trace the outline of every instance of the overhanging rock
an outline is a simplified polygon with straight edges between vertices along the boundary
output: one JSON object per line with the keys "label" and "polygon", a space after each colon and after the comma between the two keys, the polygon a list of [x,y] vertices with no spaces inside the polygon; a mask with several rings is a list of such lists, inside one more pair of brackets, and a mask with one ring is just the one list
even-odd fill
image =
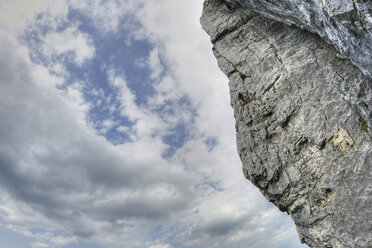
{"label": "overhanging rock", "polygon": [[339,52],[344,56],[348,58],[361,69],[364,73],[372,78],[372,1],[368,0],[309,0],[305,1],[301,0],[277,0],[273,1],[265,0],[224,0],[238,8],[247,8],[253,10],[265,16],[290,25],[296,25],[301,28],[320,35],[324,40],[334,45]]}
{"label": "overhanging rock", "polygon": [[[372,80],[364,74],[348,60],[342,59],[334,47],[326,43],[318,36],[293,26],[288,26],[272,19],[268,19],[256,11],[229,4],[220,0],[205,0],[201,22],[203,27],[211,37],[214,52],[220,68],[229,78],[230,95],[236,121],[237,147],[242,163],[245,177],[257,186],[268,200],[272,202],[281,210],[290,214],[296,225],[301,241],[312,247],[372,247],[371,197],[372,163],[371,123],[372,119]],[[244,80],[235,72],[240,71],[247,76]],[[238,92],[244,97],[239,99]]]}

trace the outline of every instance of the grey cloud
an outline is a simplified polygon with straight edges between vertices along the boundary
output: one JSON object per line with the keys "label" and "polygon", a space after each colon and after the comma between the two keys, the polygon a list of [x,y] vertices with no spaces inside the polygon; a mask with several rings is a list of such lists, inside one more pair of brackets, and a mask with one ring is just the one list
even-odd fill
{"label": "grey cloud", "polygon": [[[248,221],[244,218],[240,218],[238,219],[231,217],[226,217],[226,216],[223,218],[219,218],[215,219],[202,228],[205,233],[212,237],[218,236],[227,235],[231,234],[231,232],[237,229],[240,229],[242,225],[245,221]],[[200,232],[200,230],[195,230],[195,232]]]}
{"label": "grey cloud", "polygon": [[[197,224],[192,230],[190,240],[190,244],[204,244],[200,247],[211,247],[217,244],[217,247],[224,247],[239,248],[243,247],[258,248],[281,247],[298,247],[298,243],[296,235],[288,236],[282,234],[288,231],[287,229],[290,223],[284,214],[278,218],[278,216],[269,220],[264,220],[265,216],[261,214],[271,209],[264,206],[260,206],[261,213],[257,213],[251,212],[237,218],[230,216],[217,217],[205,223]],[[239,236],[240,231],[242,236],[240,238]],[[257,218],[260,220],[257,223]]]}
{"label": "grey cloud", "polygon": [[98,207],[101,215],[105,210],[106,212],[104,218],[108,218],[114,220],[124,218],[136,218],[143,219],[141,218],[154,219],[159,219],[168,217],[171,215],[177,214],[177,212],[191,207],[191,203],[188,198],[174,199],[171,198],[159,200],[152,200],[147,199],[142,196],[138,196],[136,197],[131,197],[124,202],[114,202],[110,201]]}
{"label": "grey cloud", "polygon": [[[0,64],[0,87],[2,96],[0,100],[0,187],[8,192],[14,200],[25,203],[36,211],[55,221],[83,238],[90,238],[98,230],[93,226],[89,226],[89,221],[97,222],[110,220],[114,222],[119,219],[146,219],[150,224],[152,219],[166,219],[173,213],[189,209],[195,195],[192,191],[192,185],[195,180],[191,176],[183,175],[178,172],[160,170],[169,165],[160,156],[153,161],[143,162],[136,162],[136,156],[141,157],[140,151],[127,157],[122,156],[100,137],[92,135],[74,123],[74,119],[60,100],[56,99],[57,95],[44,91],[37,86],[31,75],[31,68],[16,52],[17,48],[13,41],[1,35]],[[161,201],[156,202],[151,195],[143,194],[159,182],[169,185],[177,194],[177,198],[167,197]],[[104,204],[98,203],[103,199],[110,197],[121,191],[128,192],[129,197]]]}

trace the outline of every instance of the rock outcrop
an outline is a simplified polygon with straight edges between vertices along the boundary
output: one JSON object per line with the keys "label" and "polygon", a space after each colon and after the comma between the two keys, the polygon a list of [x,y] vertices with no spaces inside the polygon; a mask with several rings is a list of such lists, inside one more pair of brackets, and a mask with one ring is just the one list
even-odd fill
{"label": "rock outcrop", "polygon": [[265,0],[225,0],[239,9],[242,7],[251,9],[265,16],[285,23],[291,25],[293,24],[297,26],[319,35],[326,41],[334,45],[339,52],[344,56],[348,57],[354,63],[367,75],[372,76],[372,1],[368,0],[309,0],[305,1],[301,0],[277,0],[273,1]]}
{"label": "rock outcrop", "polygon": [[[236,121],[237,147],[242,163],[245,177],[258,187],[266,198],[273,203],[281,210],[290,214],[296,225],[301,242],[307,243],[311,247],[372,247],[372,184],[372,144],[371,140],[372,106],[372,80],[347,59],[342,59],[336,49],[316,35],[293,26],[289,26],[263,15],[255,10],[221,0],[205,0],[201,22],[203,27],[210,36],[219,67],[229,78],[230,95]],[[244,80],[236,73],[238,70],[247,76]],[[286,1],[294,4],[299,1]]]}

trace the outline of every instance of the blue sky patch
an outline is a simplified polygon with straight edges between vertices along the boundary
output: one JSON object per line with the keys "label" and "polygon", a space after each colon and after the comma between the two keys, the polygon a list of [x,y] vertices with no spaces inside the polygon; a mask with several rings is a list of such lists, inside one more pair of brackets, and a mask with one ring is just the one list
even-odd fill
{"label": "blue sky patch", "polygon": [[205,143],[208,147],[208,151],[211,152],[214,148],[215,147],[218,145],[218,137],[213,136],[212,138],[212,136],[207,138],[206,137]]}

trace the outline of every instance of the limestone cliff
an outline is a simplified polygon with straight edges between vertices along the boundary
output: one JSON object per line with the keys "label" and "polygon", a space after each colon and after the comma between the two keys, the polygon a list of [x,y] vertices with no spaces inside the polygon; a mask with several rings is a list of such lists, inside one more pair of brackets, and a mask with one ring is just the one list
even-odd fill
{"label": "limestone cliff", "polygon": [[[290,214],[296,225],[301,242],[305,242],[311,247],[372,247],[372,197],[372,170],[372,144],[371,140],[372,106],[372,81],[365,69],[365,74],[347,59],[343,58],[333,46],[328,44],[317,35],[266,17],[273,14],[263,15],[264,10],[257,11],[251,8],[242,7],[244,0],[237,4],[231,0],[205,0],[201,22],[203,27],[211,37],[214,52],[220,68],[229,78],[230,95],[236,121],[237,147],[242,163],[245,177],[257,186],[268,200],[275,204],[279,209]],[[236,74],[237,70],[246,75],[245,80]],[[297,1],[286,1],[291,4]]]}
{"label": "limestone cliff", "polygon": [[267,0],[224,0],[238,8],[244,7],[249,8],[265,16],[291,25],[293,24],[319,35],[328,42],[333,44],[339,52],[350,59],[366,74],[372,77],[372,42],[372,1],[368,0],[309,0],[305,1],[301,0],[277,0],[273,1]]}

